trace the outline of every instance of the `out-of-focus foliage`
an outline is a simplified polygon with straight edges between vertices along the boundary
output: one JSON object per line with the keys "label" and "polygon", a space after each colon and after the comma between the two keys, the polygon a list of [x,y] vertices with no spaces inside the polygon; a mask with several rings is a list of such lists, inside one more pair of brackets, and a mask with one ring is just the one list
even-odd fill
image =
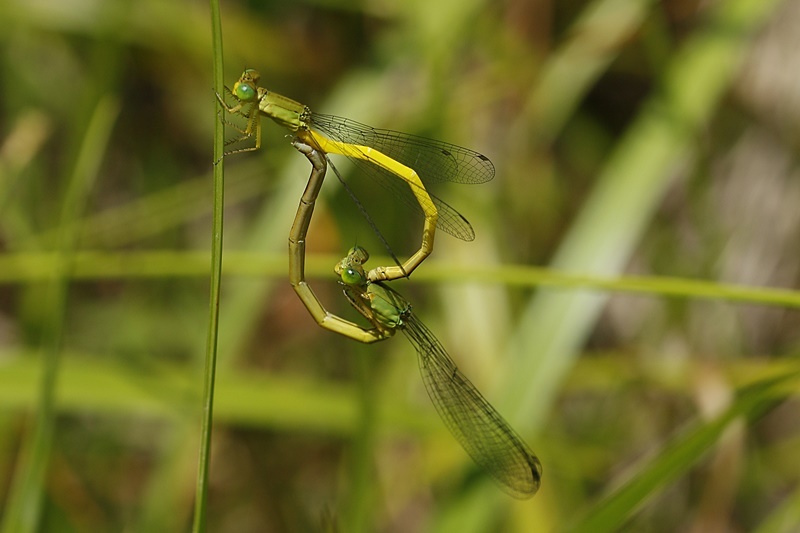
{"label": "out-of-focus foliage", "polygon": [[[264,85],[321,111],[472,147],[493,159],[498,175],[490,184],[436,189],[472,222],[478,238],[470,244],[439,235],[433,257],[407,282],[396,282],[467,374],[529,442],[544,464],[543,488],[531,501],[511,501],[480,474],[437,418],[424,393],[411,347],[399,338],[374,346],[360,346],[317,328],[287,283],[286,237],[309,169],[278,126],[265,122],[262,152],[226,158],[225,265],[208,519],[210,531],[729,531],[792,531],[800,519],[797,353],[800,348],[800,182],[796,162],[800,112],[799,4],[784,0],[527,2],[527,1],[224,2],[225,77],[231,84],[245,66],[260,69]],[[186,531],[193,505],[207,308],[214,103],[208,6],[187,0],[0,0],[0,518],[38,506],[18,494],[44,376],[54,376],[57,414],[49,450],[37,450],[45,464],[39,531]],[[382,247],[335,180],[329,176],[309,234],[309,278],[328,309],[355,319],[332,280],[332,265],[355,241],[380,255]],[[364,203],[397,254],[414,250],[422,222],[380,190],[365,192]]]}

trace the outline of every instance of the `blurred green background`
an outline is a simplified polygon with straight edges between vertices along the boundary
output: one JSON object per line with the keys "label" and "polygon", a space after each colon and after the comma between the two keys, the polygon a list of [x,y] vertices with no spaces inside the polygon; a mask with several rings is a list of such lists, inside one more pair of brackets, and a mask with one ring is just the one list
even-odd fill
{"label": "blurred green background", "polygon": [[[582,2],[441,0],[265,2],[226,2],[222,6],[226,79],[232,85],[244,67],[260,69],[263,85],[323,112],[467,146],[488,155],[498,168],[495,180],[485,185],[443,187],[435,191],[471,220],[478,238],[467,244],[440,233],[434,255],[407,281],[395,282],[465,372],[531,445],[545,466],[542,490],[530,501],[511,500],[483,477],[438,419],[425,394],[410,344],[401,338],[366,347],[317,328],[287,283],[286,238],[310,168],[278,126],[265,122],[263,151],[226,158],[225,256],[208,517],[209,531],[460,531],[794,531],[800,521],[798,386],[800,331],[800,180],[798,175],[800,2],[770,0],[691,1],[599,0]],[[214,109],[209,13],[206,3],[186,0],[0,0],[0,281],[0,515],[4,532],[14,531],[15,517],[40,508],[39,531],[186,531],[191,527],[207,322]],[[310,229],[308,278],[329,310],[354,318],[333,280],[332,265],[356,242],[385,257],[366,222],[330,175]],[[378,189],[364,202],[397,254],[414,251],[422,221]],[[53,393],[58,411],[48,447],[30,452],[39,401]],[[29,453],[46,459],[40,503],[20,490]]]}

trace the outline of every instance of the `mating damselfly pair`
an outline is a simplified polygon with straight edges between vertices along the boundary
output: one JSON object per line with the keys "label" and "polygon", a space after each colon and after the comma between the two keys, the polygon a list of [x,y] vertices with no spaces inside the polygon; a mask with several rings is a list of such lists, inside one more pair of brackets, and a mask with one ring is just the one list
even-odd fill
{"label": "mating damselfly pair", "polygon": [[[519,498],[531,497],[539,488],[542,471],[540,462],[520,437],[457,367],[443,346],[413,312],[410,304],[385,282],[408,276],[432,253],[436,228],[464,240],[474,240],[474,232],[467,219],[445,202],[429,192],[425,185],[436,182],[483,183],[494,178],[494,166],[488,158],[474,151],[451,144],[404,133],[374,128],[342,117],[313,113],[307,106],[259,86],[260,77],[258,71],[247,69],[227,93],[235,101],[229,105],[222,95],[216,95],[226,112],[246,120],[244,128],[228,122],[241,134],[227,143],[253,142],[246,147],[229,150],[225,155],[260,149],[261,143],[261,116],[266,116],[290,130],[295,136],[293,144],[312,163],[312,171],[290,232],[290,281],[301,300],[320,326],[365,344],[387,339],[399,330],[405,334],[417,352],[420,370],[428,395],[446,426],[472,458],[510,494]],[[363,266],[369,256],[362,247],[354,247],[334,268],[348,301],[372,326],[366,328],[328,312],[305,281],[305,242],[315,203],[329,164],[335,170],[327,154],[343,155],[355,162],[358,170],[390,191],[393,196],[425,216],[420,249],[404,262],[365,271]]]}

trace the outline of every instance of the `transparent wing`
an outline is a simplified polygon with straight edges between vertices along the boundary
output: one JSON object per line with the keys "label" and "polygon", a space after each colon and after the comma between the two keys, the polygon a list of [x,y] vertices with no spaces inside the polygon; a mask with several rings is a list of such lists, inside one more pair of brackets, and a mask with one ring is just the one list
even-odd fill
{"label": "transparent wing", "polygon": [[485,156],[469,149],[441,141],[395,131],[375,128],[344,117],[314,113],[311,118],[311,123],[333,138],[348,143],[369,146],[377,149],[391,158],[418,171],[423,182],[453,182],[467,184],[479,184],[492,180],[495,174],[494,164]]}
{"label": "transparent wing", "polygon": [[457,367],[438,340],[412,313],[408,313],[404,321],[403,331],[414,346],[418,354],[421,374],[430,398],[441,418],[454,436],[477,464],[492,476],[506,492],[517,498],[529,498],[539,489],[542,472],[541,463],[519,436]]}
{"label": "transparent wing", "polygon": [[[368,146],[416,171],[424,185],[444,181],[472,184],[483,183],[492,179],[495,173],[494,166],[488,158],[475,151],[440,141],[394,131],[374,128],[343,117],[321,114],[313,114],[310,119],[311,127],[318,130],[333,140],[349,144]],[[379,166],[358,158],[351,158],[360,170],[392,193],[396,197],[421,214],[422,209],[406,182]],[[438,228],[462,240],[470,241],[474,239],[474,231],[468,221],[455,209],[439,198],[427,191],[439,213],[437,224]]]}

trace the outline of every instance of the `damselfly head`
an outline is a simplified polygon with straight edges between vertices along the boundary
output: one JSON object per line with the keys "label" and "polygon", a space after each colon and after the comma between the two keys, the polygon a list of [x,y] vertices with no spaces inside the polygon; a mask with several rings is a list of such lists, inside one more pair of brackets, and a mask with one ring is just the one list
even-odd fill
{"label": "damselfly head", "polygon": [[258,71],[253,69],[245,69],[238,81],[234,84],[232,92],[235,97],[240,101],[247,102],[254,100],[257,96],[258,92],[258,83],[260,79],[260,75]]}
{"label": "damselfly head", "polygon": [[347,257],[351,262],[356,263],[360,265],[365,263],[369,258],[369,254],[365,248],[359,246],[355,246],[348,251]]}
{"label": "damselfly head", "polygon": [[369,257],[368,252],[363,248],[356,246],[348,251],[347,256],[341,259],[334,268],[334,270],[344,284],[352,286],[363,286],[367,284],[367,276],[363,269],[362,265]]}
{"label": "damselfly head", "polygon": [[259,85],[260,78],[260,74],[258,70],[252,69],[248,69],[246,68],[243,73],[240,77],[239,82],[245,82],[250,83],[255,86]]}

